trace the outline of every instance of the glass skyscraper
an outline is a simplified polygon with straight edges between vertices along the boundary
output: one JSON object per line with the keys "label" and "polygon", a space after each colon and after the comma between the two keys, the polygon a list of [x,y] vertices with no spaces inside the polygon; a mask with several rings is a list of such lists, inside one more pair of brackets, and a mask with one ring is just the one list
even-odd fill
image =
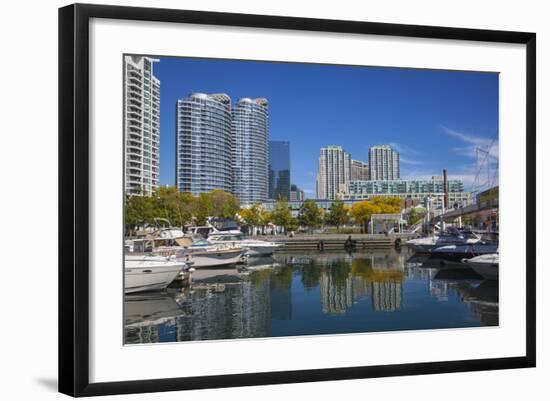
{"label": "glass skyscraper", "polygon": [[242,98],[232,108],[233,161],[233,192],[242,204],[249,204],[265,201],[268,197],[268,101],[262,98],[258,99]]}
{"label": "glass skyscraper", "polygon": [[233,191],[233,175],[232,166],[233,145],[231,107],[231,101],[229,96],[225,94],[213,94],[193,93],[188,98],[177,100],[176,121],[176,184],[179,191],[184,192],[189,192],[195,195],[215,189],[219,189],[229,192]]}
{"label": "glass skyscraper", "polygon": [[124,57],[124,122],[125,144],[125,192],[129,195],[145,195],[150,196],[159,187],[160,149],[160,82],[153,74],[153,63],[159,61],[148,57],[128,55]]}
{"label": "glass skyscraper", "polygon": [[290,143],[287,141],[269,141],[269,198],[275,200],[282,198],[290,201],[290,188],[291,184],[290,173]]}

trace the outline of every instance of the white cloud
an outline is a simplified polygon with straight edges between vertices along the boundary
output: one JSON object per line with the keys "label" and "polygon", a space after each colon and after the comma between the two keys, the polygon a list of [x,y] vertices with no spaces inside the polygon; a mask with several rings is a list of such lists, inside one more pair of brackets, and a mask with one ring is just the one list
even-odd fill
{"label": "white cloud", "polygon": [[425,161],[417,159],[415,156],[419,156],[423,154],[407,145],[400,143],[395,142],[391,142],[387,144],[399,153],[399,158],[401,163],[415,166],[416,165],[421,165],[425,164]]}
{"label": "white cloud", "polygon": [[[489,152],[489,156],[498,160],[499,154],[499,143],[498,138],[488,138],[465,133],[454,130],[445,126],[442,126],[443,130],[448,134],[470,145],[463,147],[458,147],[453,149],[459,154],[473,158],[477,157],[477,150],[478,148]],[[480,155],[484,155],[482,151]]]}
{"label": "white cloud", "polygon": [[391,142],[387,144],[395,150],[401,154],[416,155],[421,155],[422,153],[405,144],[395,142]]}
{"label": "white cloud", "polygon": [[415,160],[404,157],[400,155],[399,159],[401,163],[412,165],[421,165],[425,164],[425,162],[420,160]]}

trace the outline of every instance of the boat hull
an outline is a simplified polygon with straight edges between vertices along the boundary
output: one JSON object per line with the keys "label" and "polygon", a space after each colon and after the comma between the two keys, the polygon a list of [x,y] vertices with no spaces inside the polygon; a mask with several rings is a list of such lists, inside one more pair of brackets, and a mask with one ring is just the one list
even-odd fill
{"label": "boat hull", "polygon": [[436,245],[432,244],[407,244],[408,247],[412,249],[417,253],[430,253],[434,249]]}
{"label": "boat hull", "polygon": [[126,260],[125,265],[125,281],[124,279],[125,293],[127,294],[139,292],[161,290],[167,287],[185,267],[185,263],[176,261],[172,261],[166,260],[163,262],[157,259],[143,258],[139,260]]}
{"label": "boat hull", "polygon": [[254,246],[250,246],[246,252],[245,255],[251,257],[256,257],[269,256],[273,254],[274,252],[278,247],[279,246],[260,246],[258,247]]}
{"label": "boat hull", "polygon": [[193,268],[204,268],[228,265],[236,264],[236,263],[240,262],[241,258],[245,252],[241,249],[239,250],[223,250],[211,252],[195,252],[191,253],[191,260]]}
{"label": "boat hull", "polygon": [[478,274],[484,278],[488,280],[498,280],[499,276],[499,260],[498,255],[493,255],[491,254],[473,258],[473,259],[464,260],[463,262],[474,270]]}
{"label": "boat hull", "polygon": [[432,251],[431,255],[432,257],[448,261],[460,262],[464,259],[469,259],[473,258],[477,256],[491,254],[495,253],[498,249],[497,245],[473,244],[475,245],[448,246],[438,248]]}
{"label": "boat hull", "polygon": [[474,264],[468,264],[475,272],[484,278],[488,280],[499,280],[499,268],[498,264],[478,264],[472,263]]}

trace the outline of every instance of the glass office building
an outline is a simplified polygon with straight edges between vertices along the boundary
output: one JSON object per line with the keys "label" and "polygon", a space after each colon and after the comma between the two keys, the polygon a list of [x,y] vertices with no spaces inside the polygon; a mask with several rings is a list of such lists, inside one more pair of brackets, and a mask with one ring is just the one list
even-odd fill
{"label": "glass office building", "polygon": [[268,197],[268,101],[263,98],[258,99],[242,98],[233,106],[232,113],[233,157],[233,192],[238,198],[241,203],[245,205],[265,201]]}
{"label": "glass office building", "polygon": [[290,173],[290,143],[287,141],[269,141],[269,199],[276,200],[283,198],[290,201],[291,182]]}
{"label": "glass office building", "polygon": [[231,101],[229,96],[225,94],[213,94],[193,93],[189,97],[177,101],[176,120],[176,184],[179,191],[191,193],[195,195],[217,189],[232,192],[233,188],[232,160],[233,148],[233,143],[231,109]]}
{"label": "glass office building", "polygon": [[159,61],[148,57],[128,55],[124,57],[124,107],[125,161],[125,192],[129,195],[145,195],[150,196],[159,187],[160,163],[160,82],[153,74],[153,63]]}

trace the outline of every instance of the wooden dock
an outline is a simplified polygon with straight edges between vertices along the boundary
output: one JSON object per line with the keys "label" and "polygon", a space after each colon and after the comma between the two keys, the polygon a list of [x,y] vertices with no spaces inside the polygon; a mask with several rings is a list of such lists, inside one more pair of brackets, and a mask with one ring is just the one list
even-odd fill
{"label": "wooden dock", "polygon": [[285,245],[277,250],[279,251],[298,250],[333,250],[356,249],[385,249],[403,245],[405,241],[414,236],[405,234],[392,235],[362,234],[349,235],[343,234],[319,234],[315,235],[297,235],[293,237],[285,236],[258,236],[255,238],[275,242]]}

